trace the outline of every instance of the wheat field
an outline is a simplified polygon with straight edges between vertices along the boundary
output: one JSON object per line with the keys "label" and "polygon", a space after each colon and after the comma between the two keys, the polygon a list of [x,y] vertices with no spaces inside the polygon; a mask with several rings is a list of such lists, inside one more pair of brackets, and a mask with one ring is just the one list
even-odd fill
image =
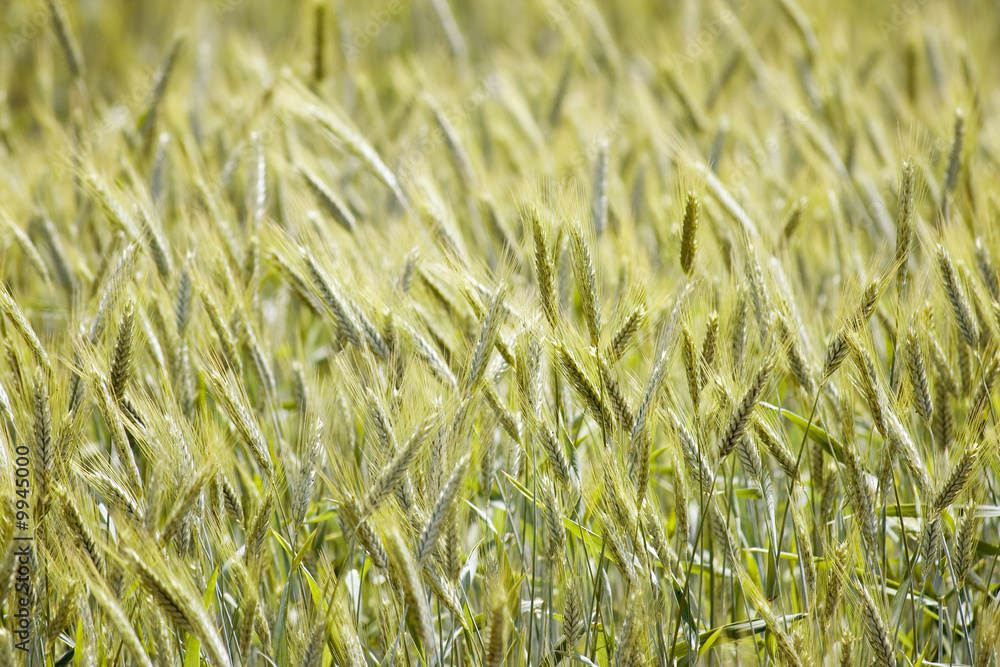
{"label": "wheat field", "polygon": [[989,1],[825,2],[818,0],[537,0],[209,1],[5,0],[0,14],[0,667],[470,666],[997,665],[1000,624],[997,380],[1000,370],[1000,77],[995,55],[1000,11]]}

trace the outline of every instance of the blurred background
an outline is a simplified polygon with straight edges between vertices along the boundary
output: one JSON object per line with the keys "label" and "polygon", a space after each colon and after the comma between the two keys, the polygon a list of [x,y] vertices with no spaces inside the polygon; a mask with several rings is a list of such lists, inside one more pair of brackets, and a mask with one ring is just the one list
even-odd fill
{"label": "blurred background", "polygon": [[[697,87],[716,76],[739,45],[728,35],[725,12],[737,14],[764,62],[784,52],[786,41],[797,39],[786,4],[778,0],[653,1],[519,0],[492,2],[441,0],[328,0],[324,17],[332,38],[325,62],[347,104],[351,104],[349,78],[363,76],[374,61],[419,59],[419,69],[428,77],[450,80],[502,65],[496,58],[513,59],[520,53],[552,58],[554,68],[562,67],[567,50],[587,59],[593,41],[609,45],[609,62],[590,64],[617,73],[656,53],[665,59],[680,59],[688,86]],[[139,2],[83,1],[64,3],[87,69],[85,79],[93,97],[110,101],[130,91],[144,71],[153,72],[179,31],[187,36],[186,48],[180,55],[180,70],[224,71],[235,77],[234,60],[239,60],[241,75],[254,70],[264,81],[279,67],[309,70],[317,12],[315,2],[271,2],[264,0],[145,0]],[[949,72],[948,63],[934,65],[933,57],[947,58],[953,49],[964,50],[981,69],[995,68],[995,58],[989,57],[1000,29],[998,6],[990,1],[899,0],[895,2],[799,2],[821,37],[817,46],[826,61],[904,79],[908,68],[938,67]],[[0,9],[0,116],[9,128],[11,115],[30,114],[38,94],[57,108],[66,109],[66,101],[57,98],[68,75],[60,57],[45,0],[5,0]],[[517,73],[529,81],[546,79],[536,60]],[[913,62],[888,59],[901,43],[912,47]],[[960,44],[941,44],[942,35],[961,35]],[[980,71],[983,80],[992,80],[992,72]]]}

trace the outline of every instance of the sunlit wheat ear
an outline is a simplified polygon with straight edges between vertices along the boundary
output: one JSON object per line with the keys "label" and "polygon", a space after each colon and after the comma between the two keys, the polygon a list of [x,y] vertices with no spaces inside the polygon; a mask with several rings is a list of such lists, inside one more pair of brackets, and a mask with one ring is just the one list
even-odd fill
{"label": "sunlit wheat ear", "polygon": [[839,464],[835,461],[828,461],[823,476],[825,483],[820,501],[819,523],[827,527],[834,515],[833,510],[838,499],[838,495],[841,489],[839,474]]}
{"label": "sunlit wheat ear", "polygon": [[634,420],[632,410],[622,388],[619,384],[614,371],[597,353],[596,348],[592,348],[591,351],[601,375],[601,386],[606,395],[615,418],[625,432],[630,434],[634,427]]}
{"label": "sunlit wheat ear", "polygon": [[803,219],[809,200],[805,197],[799,197],[792,205],[787,214],[784,222],[782,226],[782,236],[783,242],[787,244],[795,235],[799,228]]}
{"label": "sunlit wheat ear", "polygon": [[633,590],[627,602],[625,617],[619,638],[615,664],[625,667],[638,667],[647,663],[646,658],[645,607],[642,603],[641,596]]}
{"label": "sunlit wheat ear", "polygon": [[774,361],[766,360],[760,369],[754,377],[740,402],[736,406],[721,434],[719,449],[719,460],[725,459],[743,437],[750,423],[754,409],[759,401],[771,376]]}
{"label": "sunlit wheat ear", "polygon": [[596,273],[589,244],[578,221],[573,220],[569,230],[572,265],[577,287],[580,297],[584,319],[590,336],[591,345],[595,346],[599,344],[601,329],[601,316]]}
{"label": "sunlit wheat ear", "polygon": [[641,510],[645,501],[649,485],[651,457],[651,438],[646,432],[640,435],[637,448],[634,451],[635,478],[634,482],[636,494],[635,499],[637,510]]}
{"label": "sunlit wheat ear", "polygon": [[643,509],[642,515],[646,538],[649,542],[667,575],[674,576],[680,565],[678,557],[668,542],[661,522],[656,509],[647,504]]}
{"label": "sunlit wheat ear", "polygon": [[965,448],[961,457],[955,464],[930,503],[932,514],[940,513],[951,505],[975,480],[975,475],[979,453],[979,446],[976,442]]}
{"label": "sunlit wheat ear", "polygon": [[402,449],[394,453],[393,457],[383,470],[371,485],[367,494],[362,502],[362,517],[366,517],[375,512],[394,490],[399,485],[405,482],[406,473],[411,464],[419,454],[423,443],[432,430],[434,420],[428,419],[419,425]]}
{"label": "sunlit wheat ear", "polygon": [[171,280],[174,268],[169,245],[159,224],[153,218],[152,214],[139,205],[135,210],[135,216],[138,220],[142,235],[148,247],[148,252],[153,260],[160,278],[167,285]]}
{"label": "sunlit wheat ear", "polygon": [[854,354],[855,363],[859,388],[867,403],[872,415],[873,425],[883,437],[887,437],[887,429],[885,415],[885,401],[879,379],[875,362],[868,351],[854,333],[848,332],[847,337],[847,344]]}
{"label": "sunlit wheat ear", "polygon": [[817,573],[813,555],[811,540],[805,521],[800,510],[792,500],[791,508],[796,544],[801,565],[805,574],[805,581],[809,608],[816,607],[816,591]]}
{"label": "sunlit wheat ear", "polygon": [[14,329],[21,337],[28,346],[38,363],[44,367],[48,373],[52,373],[52,366],[47,353],[31,326],[24,312],[9,292],[5,285],[0,290],[0,312],[6,315]]}
{"label": "sunlit wheat ear", "polygon": [[982,521],[975,516],[976,507],[974,501],[970,501],[964,510],[961,517],[956,524],[953,551],[956,585],[960,587],[964,585],[969,574],[973,569],[977,557],[976,548],[979,538],[979,526]]}
{"label": "sunlit wheat ear", "polygon": [[863,468],[853,447],[849,445],[845,447],[845,465],[841,475],[845,478],[846,494],[852,505],[865,543],[869,549],[874,549],[878,542],[878,530],[871,488],[866,477],[867,473]]}
{"label": "sunlit wheat ear", "polygon": [[303,165],[299,165],[299,170],[307,186],[326,211],[342,227],[349,232],[354,232],[357,225],[355,217],[347,205],[320,178],[308,168]]}
{"label": "sunlit wheat ear", "polygon": [[958,280],[950,254],[945,247],[938,245],[936,250],[938,266],[944,286],[946,295],[950,304],[957,323],[958,328],[966,344],[971,348],[976,349],[979,343],[979,329],[964,293],[958,284]]}
{"label": "sunlit wheat ear", "polygon": [[509,410],[497,393],[492,384],[484,384],[481,389],[483,397],[487,405],[496,417],[503,429],[507,434],[512,442],[517,446],[521,441],[522,437],[519,424],[513,413]]}
{"label": "sunlit wheat ear", "polygon": [[233,392],[228,379],[212,369],[206,369],[206,376],[215,389],[223,411],[234,425],[252,457],[261,469],[268,476],[272,476],[273,468],[268,447],[258,423],[242,397]]}
{"label": "sunlit wheat ear", "polygon": [[845,541],[837,545],[834,551],[832,559],[828,559],[828,570],[827,587],[821,620],[823,625],[827,625],[834,617],[837,611],[848,573],[849,558],[848,546]]}
{"label": "sunlit wheat ear", "polygon": [[238,348],[236,338],[231,328],[227,324],[220,306],[213,296],[208,292],[207,288],[202,286],[199,290],[200,301],[203,305],[215,332],[218,337],[222,353],[222,357],[226,364],[238,377],[242,377],[242,361]]}
{"label": "sunlit wheat ear", "polygon": [[998,640],[1000,636],[1000,607],[995,599],[988,603],[984,611],[982,621],[977,624],[976,643],[977,649],[974,662],[974,667],[988,667],[996,657],[1000,644]]}
{"label": "sunlit wheat ear", "polygon": [[252,367],[256,373],[258,379],[270,396],[274,396],[276,391],[276,381],[269,357],[261,341],[256,332],[250,317],[244,309],[240,308],[233,315],[232,327],[252,363]]}
{"label": "sunlit wheat ear", "polygon": [[608,195],[610,160],[610,148],[609,141],[605,138],[600,143],[594,171],[591,208],[591,215],[596,238],[600,238],[606,229],[608,221]]}
{"label": "sunlit wheat ear", "polygon": [[33,268],[47,285],[51,284],[52,279],[49,271],[37,247],[20,225],[2,211],[0,211],[0,222],[5,223],[5,228],[9,230],[14,237],[16,242],[22,253]]}
{"label": "sunlit wheat ear", "polygon": [[901,295],[906,285],[908,272],[908,263],[912,247],[912,240],[914,232],[914,212],[915,206],[914,195],[915,171],[911,157],[902,162],[902,171],[898,194],[896,260],[898,267],[896,276],[897,284],[897,293]]}
{"label": "sunlit wheat ear", "polygon": [[942,524],[940,516],[932,516],[925,520],[920,536],[919,547],[919,554],[922,568],[919,574],[924,580],[932,580],[939,573],[943,537]]}
{"label": "sunlit wheat ear", "polygon": [[673,412],[670,412],[671,420],[678,437],[686,468],[694,481],[702,493],[710,493],[714,486],[714,477],[708,461],[705,457],[695,439],[685,426]]}
{"label": "sunlit wheat ear", "polygon": [[575,483],[571,476],[570,465],[563,447],[557,436],[548,425],[543,425],[541,429],[541,444],[549,460],[551,473],[567,493],[572,494]]}
{"label": "sunlit wheat ear", "polygon": [[891,406],[887,406],[886,412],[887,440],[894,455],[898,455],[913,477],[920,492],[925,497],[932,492],[932,484],[930,476],[919,452],[909,432]]}
{"label": "sunlit wheat ear", "polygon": [[618,568],[629,589],[633,588],[637,582],[632,552],[626,542],[622,532],[625,528],[619,529],[612,518],[605,516],[602,522],[604,544],[611,559]]}
{"label": "sunlit wheat ear", "polygon": [[464,480],[465,473],[469,465],[470,455],[466,454],[455,464],[453,471],[444,485],[432,510],[429,518],[416,544],[414,558],[417,565],[423,565],[433,550],[450,515],[454,510],[456,496]]}
{"label": "sunlit wheat ear", "polygon": [[304,450],[300,458],[293,485],[291,521],[294,529],[302,525],[310,508],[310,504],[314,490],[317,470],[321,455],[324,426],[322,420],[316,419],[310,429],[310,433],[304,447]]}
{"label": "sunlit wheat ear", "polygon": [[244,512],[242,502],[239,494],[227,477],[224,473],[220,472],[218,476],[218,481],[221,491],[224,509],[228,516],[240,524],[244,523]]}
{"label": "sunlit wheat ear", "polygon": [[988,419],[992,412],[991,406],[992,402],[991,396],[995,385],[1000,374],[1000,358],[996,357],[983,371],[966,413],[966,418],[960,436],[964,442],[981,440],[985,431]]}
{"label": "sunlit wheat ear", "polygon": [[760,335],[762,345],[766,340],[769,330],[769,323],[771,318],[772,306],[767,285],[765,284],[763,272],[754,248],[752,246],[748,248],[748,258],[746,262],[745,273],[747,279],[755,317]]}
{"label": "sunlit wheat ear", "polygon": [[175,652],[171,642],[171,637],[170,630],[164,621],[161,613],[156,609],[151,609],[148,614],[149,620],[148,622],[153,626],[151,634],[153,635],[152,642],[155,647],[155,651],[156,667],[161,667],[168,664],[176,664]]}
{"label": "sunlit wheat ear", "polygon": [[753,432],[757,439],[774,459],[784,474],[793,480],[797,480],[799,476],[798,463],[783,441],[759,415],[752,423]]}
{"label": "sunlit wheat ear", "polygon": [[905,348],[907,375],[914,400],[915,409],[919,416],[926,422],[930,422],[933,414],[933,404],[922,351],[915,326],[910,325],[905,342]]}
{"label": "sunlit wheat ear", "polygon": [[128,300],[122,315],[108,374],[112,395],[116,402],[121,402],[125,396],[125,392],[134,370],[136,353],[134,349],[135,323],[134,302]]}
{"label": "sunlit wheat ear", "polygon": [[858,307],[845,324],[836,330],[835,334],[830,338],[824,358],[822,377],[826,380],[838,370],[846,359],[850,350],[848,340],[850,332],[866,326],[872,315],[884,290],[885,283],[879,279],[875,279],[868,282],[859,302]]}
{"label": "sunlit wheat ear", "polygon": [[372,527],[367,520],[363,519],[362,511],[356,500],[349,497],[342,501],[339,510],[339,516],[344,526],[346,535],[355,537],[362,546],[368,553],[374,565],[382,570],[386,570],[389,561],[385,547],[382,540]]}
{"label": "sunlit wheat ear", "polygon": [[955,121],[953,131],[953,137],[943,184],[943,190],[946,197],[954,191],[958,181],[959,172],[961,165],[964,139],[965,135],[965,115],[962,109],[958,108],[955,113]]}
{"label": "sunlit wheat ear", "polygon": [[976,264],[984,283],[991,298],[996,302],[1000,302],[1000,277],[998,277],[997,269],[991,257],[987,244],[982,237],[977,237],[975,243],[975,252]]}
{"label": "sunlit wheat ear", "polygon": [[178,35],[174,39],[153,80],[151,92],[148,97],[148,102],[142,117],[139,133],[143,141],[143,146],[148,147],[167,85],[173,72],[184,39],[183,35]]}
{"label": "sunlit wheat ear", "polygon": [[634,308],[622,322],[613,334],[604,354],[610,363],[614,363],[621,359],[637,336],[640,328],[646,316],[646,310],[642,304]]}
{"label": "sunlit wheat ear", "polygon": [[558,317],[555,283],[555,269],[549,244],[548,234],[537,208],[533,206],[528,217],[528,221],[533,239],[534,253],[534,269],[538,292],[538,296],[542,310],[550,327],[555,328]]}
{"label": "sunlit wheat ear", "polygon": [[74,536],[78,545],[94,565],[95,570],[103,576],[104,572],[103,556],[96,540],[89,527],[89,523],[80,511],[75,502],[62,487],[56,487],[56,492],[66,525]]}
{"label": "sunlit wheat ear", "polygon": [[333,282],[320,266],[313,254],[307,248],[303,247],[299,249],[312,281],[312,286],[321,303],[325,305],[340,331],[355,348],[362,349],[361,337],[354,313],[348,304],[339,286]]}
{"label": "sunlit wheat ear", "polygon": [[265,614],[263,605],[257,607],[253,620],[254,629],[258,636],[261,640],[265,654],[273,653],[272,638],[272,634],[270,626]]}
{"label": "sunlit wheat ear", "polygon": [[633,442],[635,442],[645,427],[654,403],[658,398],[668,370],[669,353],[665,350],[659,354],[651,372],[649,380],[641,402],[636,411],[631,436]]}
{"label": "sunlit wheat ear", "polygon": [[73,79],[79,79],[84,73],[84,64],[79,45],[73,35],[66,13],[59,0],[48,0],[47,5],[55,30],[57,38]]}
{"label": "sunlit wheat ear", "polygon": [[39,508],[44,507],[47,500],[49,486],[52,479],[54,456],[55,455],[52,434],[52,421],[49,397],[49,377],[44,371],[42,367],[38,367],[34,379],[33,406],[33,438],[31,442],[31,460]]}
{"label": "sunlit wheat ear", "polygon": [[761,481],[764,471],[763,465],[758,448],[754,439],[748,432],[738,442],[736,449],[736,453],[744,470],[752,481],[759,485]]}
{"label": "sunlit wheat ear", "polygon": [[503,304],[505,291],[504,286],[500,284],[496,289],[490,301],[489,306],[482,320],[480,331],[471,355],[468,374],[465,383],[465,391],[472,391],[482,379],[489,359],[489,355],[499,334],[504,315]]}
{"label": "sunlit wheat ear", "polygon": [[248,586],[244,594],[244,598],[242,604],[242,613],[239,625],[239,643],[241,654],[250,659],[256,649],[252,644],[256,614],[260,606],[259,597],[253,589]]}
{"label": "sunlit wheat ear", "polygon": [[249,570],[255,571],[262,566],[268,554],[265,550],[266,542],[271,532],[271,515],[274,510],[275,500],[273,493],[267,491],[262,499],[253,518],[249,521],[246,530],[246,540],[245,559]]}
{"label": "sunlit wheat ear", "polygon": [[576,586],[571,580],[567,580],[563,597],[563,611],[562,628],[568,652],[572,652],[583,635],[585,628],[585,609]]}
{"label": "sunlit wheat ear", "polygon": [[[321,618],[316,621],[300,656],[298,664],[304,667],[322,667],[327,631],[327,624],[325,618]],[[320,6],[321,2],[316,4]]]}
{"label": "sunlit wheat ear", "polygon": [[611,410],[602,397],[600,392],[574,356],[565,345],[559,342],[556,349],[561,367],[567,379],[576,392],[586,408],[601,427],[608,427],[613,423]]}
{"label": "sunlit wheat ear", "polygon": [[161,547],[166,546],[177,534],[188,519],[196,504],[201,498],[203,490],[211,475],[212,471],[210,467],[204,467],[198,473],[177,496],[157,540]]}
{"label": "sunlit wheat ear", "polygon": [[[102,576],[90,565],[84,562],[71,560],[70,564],[86,584],[90,593],[106,619],[120,636],[123,648],[127,650],[135,664],[145,667],[152,667],[152,663],[149,658],[133,627],[132,622],[121,607],[118,598],[112,591]],[[219,654],[224,660],[220,665],[229,665],[225,655]],[[81,610],[88,610],[87,605],[81,605]],[[13,662],[7,664],[17,664]]]}
{"label": "sunlit wheat ear", "polygon": [[363,667],[367,664],[364,653],[352,621],[346,596],[340,597],[331,605],[333,618],[328,619],[326,634],[326,644],[330,649],[333,655],[335,664],[340,664],[346,667]]}
{"label": "sunlit wheat ear", "polygon": [[798,334],[791,329],[787,321],[783,316],[779,316],[777,320],[778,332],[782,337],[786,350],[786,357],[788,366],[797,385],[808,394],[813,394],[815,390],[815,384],[811,367],[804,354]]}
{"label": "sunlit wheat ear", "polygon": [[749,303],[746,297],[746,289],[740,289],[735,305],[730,343],[730,352],[732,357],[734,369],[738,372],[742,369],[746,350],[749,313]]}
{"label": "sunlit wheat ear", "polygon": [[485,666],[490,667],[501,667],[504,663],[507,641],[507,614],[502,600],[497,599],[488,612],[489,622],[486,635],[485,648]]}
{"label": "sunlit wheat ear", "polygon": [[388,545],[391,556],[391,561],[401,582],[403,592],[417,635],[421,641],[423,652],[429,658],[434,653],[436,644],[432,618],[417,566],[401,535],[397,530],[393,530],[389,535]]}
{"label": "sunlit wheat ear", "polygon": [[542,354],[543,350],[541,341],[525,329],[517,337],[516,341],[514,366],[517,383],[519,402],[524,419],[534,422],[538,417],[540,406],[540,400],[544,398]]}
{"label": "sunlit wheat ear", "polygon": [[88,334],[90,342],[96,344],[102,334],[107,323],[108,312],[121,296],[125,288],[132,276],[131,272],[134,268],[137,246],[133,243],[126,243],[124,234],[119,234],[115,246],[125,244],[119,251],[115,251],[115,261],[111,263],[112,257],[108,257],[109,264],[108,273],[99,284],[95,279],[94,289],[101,288],[100,297],[96,310],[91,320]]}
{"label": "sunlit wheat ear", "polygon": [[178,339],[178,346],[187,348],[186,336],[187,329],[191,319],[193,309],[194,289],[193,279],[191,273],[191,266],[194,261],[194,254],[190,252],[187,258],[178,278],[176,286],[176,295],[173,306],[174,310],[175,326]]}
{"label": "sunlit wheat ear", "polygon": [[111,507],[115,507],[122,511],[126,517],[141,523],[145,515],[145,511],[134,493],[125,488],[122,483],[98,469],[90,481],[95,490],[102,495]]}
{"label": "sunlit wheat ear", "polygon": [[698,246],[698,241],[697,237],[700,213],[700,203],[695,191],[689,191],[686,198],[685,209],[682,225],[680,253],[680,261],[682,269],[686,275],[690,276],[693,268]]}
{"label": "sunlit wheat ear", "polygon": [[707,321],[705,335],[702,344],[700,356],[701,371],[700,374],[700,384],[702,388],[707,384],[709,372],[713,369],[717,354],[719,327],[719,322],[718,313],[713,310],[709,315]]}
{"label": "sunlit wheat ear", "polygon": [[562,562],[566,539],[566,534],[562,516],[562,509],[555,492],[553,482],[544,479],[540,484],[545,505],[543,509],[546,523],[546,555],[549,560],[555,562]]}
{"label": "sunlit wheat ear", "polygon": [[936,372],[935,392],[942,391],[947,395],[957,395],[959,392],[959,384],[953,373],[952,366],[948,359],[937,338],[929,329],[927,332],[928,350]]}
{"label": "sunlit wheat ear", "polygon": [[66,587],[61,593],[58,605],[51,613],[44,636],[45,641],[51,642],[55,641],[69,624],[75,615],[80,595],[80,585],[75,582]]}
{"label": "sunlit wheat ear", "polygon": [[182,585],[162,576],[142,557],[133,550],[126,548],[123,553],[129,561],[143,586],[160,609],[174,625],[200,639],[207,654],[217,665],[230,666],[227,650],[200,601]]}
{"label": "sunlit wheat ear", "polygon": [[866,585],[856,585],[855,589],[861,602],[860,609],[864,634],[867,641],[872,651],[877,665],[881,667],[894,667],[896,663],[892,640],[881,612],[868,591]]}
{"label": "sunlit wheat ear", "polygon": [[690,330],[686,325],[681,329],[681,345],[685,374],[687,381],[689,393],[694,411],[696,415],[698,414],[700,391],[700,369]]}
{"label": "sunlit wheat ear", "polygon": [[55,274],[61,287],[71,295],[77,288],[77,278],[68,256],[62,234],[50,218],[46,214],[36,223],[51,257]]}
{"label": "sunlit wheat ear", "polygon": [[458,383],[451,369],[446,362],[430,343],[424,337],[408,324],[401,324],[416,355],[423,361],[430,373],[438,379],[442,384],[457,389]]}
{"label": "sunlit wheat ear", "polygon": [[751,605],[760,615],[769,631],[773,634],[777,649],[786,663],[792,667],[803,667],[800,657],[795,650],[791,640],[784,628],[784,626],[772,610],[769,602],[765,599],[764,595],[752,580],[742,565],[737,561],[735,568]]}

